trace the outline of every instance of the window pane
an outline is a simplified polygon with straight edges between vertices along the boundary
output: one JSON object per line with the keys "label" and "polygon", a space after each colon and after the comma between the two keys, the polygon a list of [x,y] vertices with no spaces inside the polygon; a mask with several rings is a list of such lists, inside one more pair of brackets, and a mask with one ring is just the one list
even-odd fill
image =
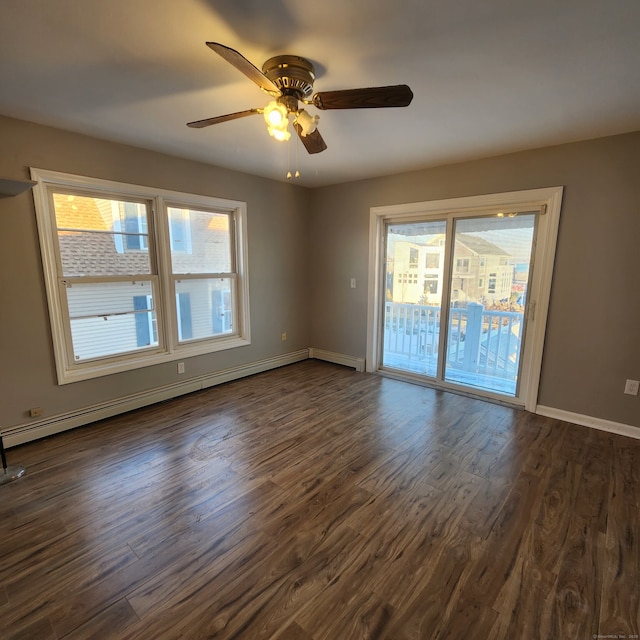
{"label": "window pane", "polygon": [[235,278],[205,278],[181,280],[176,281],[176,300],[178,335],[180,341],[195,340],[221,335],[234,333]]}
{"label": "window pane", "polygon": [[442,290],[439,285],[443,276],[446,224],[443,220],[430,222],[389,224],[387,228],[387,264],[385,290],[385,317],[383,353],[382,365],[434,377],[437,372]]}
{"label": "window pane", "polygon": [[228,273],[234,271],[232,256],[231,214],[172,207],[168,207],[169,223],[172,263],[173,274]]}
{"label": "window pane", "polygon": [[151,273],[148,251],[148,231],[147,208],[145,204],[77,195],[54,193],[53,197],[63,276],[93,276],[143,274]]}
{"label": "window pane", "polygon": [[66,289],[70,319],[74,360],[78,361],[130,352],[158,344],[157,325],[153,287],[151,281],[133,282],[93,283],[67,285]]}
{"label": "window pane", "polygon": [[452,275],[445,380],[510,396],[516,395],[522,345],[525,305],[536,217],[536,213],[520,213],[511,217],[492,216],[456,220],[454,242],[454,269]]}

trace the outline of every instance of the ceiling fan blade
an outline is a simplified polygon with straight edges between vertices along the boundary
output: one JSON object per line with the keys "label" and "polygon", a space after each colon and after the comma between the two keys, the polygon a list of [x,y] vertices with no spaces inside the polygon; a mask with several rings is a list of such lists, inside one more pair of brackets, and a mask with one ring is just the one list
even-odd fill
{"label": "ceiling fan blade", "polygon": [[389,86],[319,92],[313,95],[312,102],[317,108],[322,110],[335,109],[378,108],[395,107],[405,107],[411,103],[413,96],[411,89],[406,85],[395,85]]}
{"label": "ceiling fan blade", "polygon": [[206,42],[207,46],[217,53],[244,74],[266,92],[278,97],[281,93],[277,86],[256,67],[239,52],[222,44],[214,42]]}
{"label": "ceiling fan blade", "polygon": [[187,123],[187,126],[193,128],[201,128],[220,123],[241,118],[252,115],[257,114],[262,112],[261,108],[248,110],[237,112],[215,117],[210,118]]}
{"label": "ceiling fan blade", "polygon": [[305,147],[309,154],[319,153],[327,149],[326,143],[317,129],[305,136],[302,135],[302,128],[298,123],[294,123],[293,126],[297,133],[299,138]]}

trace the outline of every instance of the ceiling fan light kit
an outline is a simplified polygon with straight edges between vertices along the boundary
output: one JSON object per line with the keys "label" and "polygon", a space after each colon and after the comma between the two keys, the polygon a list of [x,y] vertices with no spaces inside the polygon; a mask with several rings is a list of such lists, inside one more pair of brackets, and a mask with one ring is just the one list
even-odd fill
{"label": "ceiling fan light kit", "polygon": [[319,115],[312,115],[305,110],[302,109],[297,112],[294,123],[299,125],[301,130],[300,135],[304,137],[308,135],[313,134],[316,130],[319,119]]}
{"label": "ceiling fan light kit", "polygon": [[256,114],[263,114],[269,134],[277,140],[285,141],[290,138],[289,117],[293,116],[293,127],[308,153],[313,154],[323,151],[328,147],[317,129],[319,117],[299,108],[299,102],[321,110],[340,109],[406,107],[412,102],[413,94],[408,85],[399,85],[319,92],[313,94],[315,71],[311,62],[299,56],[291,55],[279,55],[268,59],[263,65],[261,71],[236,50],[219,43],[207,42],[207,46],[239,70],[274,99],[264,108],[256,108],[188,123],[190,128],[200,128]]}

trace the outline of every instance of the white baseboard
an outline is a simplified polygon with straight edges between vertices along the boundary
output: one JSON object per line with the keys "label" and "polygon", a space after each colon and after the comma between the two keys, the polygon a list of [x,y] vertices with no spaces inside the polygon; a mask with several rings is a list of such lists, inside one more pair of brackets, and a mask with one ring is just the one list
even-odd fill
{"label": "white baseboard", "polygon": [[304,360],[309,358],[308,348],[298,351],[239,366],[147,391],[120,398],[67,413],[19,425],[2,430],[3,441],[7,448],[52,435],[139,408],[213,386]]}
{"label": "white baseboard", "polygon": [[314,358],[353,368],[358,372],[365,372],[365,359],[346,355],[315,348],[309,348],[309,358]]}
{"label": "white baseboard", "polygon": [[566,411],[547,406],[537,405],[535,413],[545,416],[576,424],[624,436],[640,439],[640,428],[624,424]]}

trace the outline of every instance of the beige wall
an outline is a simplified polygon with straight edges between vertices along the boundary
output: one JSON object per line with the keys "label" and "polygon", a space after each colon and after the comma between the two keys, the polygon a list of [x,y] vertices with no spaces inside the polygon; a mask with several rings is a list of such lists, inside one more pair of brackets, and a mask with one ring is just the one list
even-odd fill
{"label": "beige wall", "polygon": [[[636,332],[640,322],[639,248],[640,244],[640,132],[312,190],[45,127],[0,117],[0,178],[28,179],[28,166],[245,201],[248,211],[252,346],[188,359],[186,377],[203,375],[309,347],[365,358],[366,349],[369,207],[560,185],[565,187],[539,401],[542,405],[604,420],[640,427],[640,398],[622,394],[625,378],[640,379],[640,341]],[[174,362],[64,386],[57,386],[32,195],[0,199],[0,422],[3,429],[29,422],[28,408],[43,407],[45,418],[179,381]],[[287,330],[287,343],[280,342],[281,330]],[[358,280],[356,290],[349,287],[352,276]]]}
{"label": "beige wall", "polygon": [[[309,190],[127,146],[116,144],[11,119],[0,117],[0,178],[29,179],[29,166],[112,180],[244,201],[248,204],[249,275],[252,345],[242,348],[186,359],[186,374],[178,377],[175,362],[63,386],[57,386],[32,193],[0,199],[0,423],[3,429],[29,423],[28,410],[32,407],[43,407],[45,417],[58,415],[146,390],[295,351],[309,347],[307,229]],[[280,341],[283,329],[287,332],[287,343]]]}
{"label": "beige wall", "polygon": [[[539,398],[540,405],[640,428],[640,398],[623,394],[625,378],[640,380],[640,132],[380,178],[313,190],[311,227],[312,287],[311,342],[314,347],[358,357],[366,355],[368,242],[370,207],[545,187],[565,186]],[[357,278],[357,289],[350,289],[349,278]]]}

